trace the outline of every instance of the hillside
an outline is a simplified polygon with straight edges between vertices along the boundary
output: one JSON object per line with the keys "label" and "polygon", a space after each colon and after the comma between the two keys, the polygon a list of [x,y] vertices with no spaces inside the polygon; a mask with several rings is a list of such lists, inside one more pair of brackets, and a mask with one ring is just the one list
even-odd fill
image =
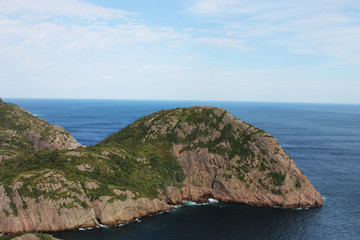
{"label": "hillside", "polygon": [[55,126],[50,124],[44,120],[36,117],[27,111],[16,105],[11,103],[5,103],[0,99],[0,162],[8,158],[12,158],[26,152],[34,150],[55,149],[72,149],[81,146],[66,130],[59,126]]}
{"label": "hillside", "polygon": [[[322,205],[321,195],[317,192],[306,177],[279,145],[275,138],[261,130],[237,119],[224,109],[208,107],[194,107],[182,109],[165,110],[144,117],[92,147],[69,150],[51,150],[35,151],[4,161],[0,166],[0,195],[3,200],[0,204],[0,232],[47,231],[53,231],[106,224],[115,225],[157,212],[172,209],[174,204],[178,204],[185,200],[202,202],[211,197],[222,201],[243,203],[264,206],[280,206],[284,208],[308,208]],[[25,114],[21,116],[30,117]]]}
{"label": "hillside", "polygon": [[110,136],[97,145],[103,146],[126,149],[151,168],[167,169],[165,165],[171,161],[180,163],[186,177],[182,188],[177,191],[177,199],[172,202],[177,203],[183,200],[206,201],[210,196],[222,201],[240,202],[254,205],[279,206],[288,208],[297,207],[303,208],[321,205],[321,196],[315,190],[304,174],[297,168],[295,163],[285,152],[278,143],[276,139],[262,130],[237,119],[224,109],[209,107],[194,107],[185,109],[166,110],[144,117],[121,131]]}

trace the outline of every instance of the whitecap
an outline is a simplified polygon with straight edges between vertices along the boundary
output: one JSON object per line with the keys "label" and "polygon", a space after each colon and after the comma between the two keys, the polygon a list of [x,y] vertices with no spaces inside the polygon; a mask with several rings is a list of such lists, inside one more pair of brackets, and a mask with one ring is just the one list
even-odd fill
{"label": "whitecap", "polygon": [[78,230],[79,230],[83,231],[87,229],[83,228],[79,228]]}
{"label": "whitecap", "polygon": [[98,225],[102,228],[109,228],[111,226],[108,225],[100,224]]}
{"label": "whitecap", "polygon": [[308,210],[311,208],[309,207],[305,208],[291,208],[294,210],[299,211]]}
{"label": "whitecap", "polygon": [[219,201],[213,198],[210,198],[208,199],[209,203],[214,204],[220,203],[219,202]]}

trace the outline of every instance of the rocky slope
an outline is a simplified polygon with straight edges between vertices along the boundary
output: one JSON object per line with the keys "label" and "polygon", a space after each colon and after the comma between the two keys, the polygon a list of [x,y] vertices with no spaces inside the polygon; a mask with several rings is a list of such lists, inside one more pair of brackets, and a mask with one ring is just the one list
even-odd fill
{"label": "rocky slope", "polygon": [[[137,144],[144,145],[153,142],[152,144],[161,144],[162,141],[171,142],[170,150],[172,154],[179,163],[184,171],[186,177],[182,187],[174,190],[177,194],[169,193],[177,197],[168,197],[174,203],[178,203],[183,200],[205,201],[210,197],[223,201],[244,203],[253,205],[270,206],[280,206],[284,208],[304,208],[322,205],[322,198],[302,172],[297,168],[295,163],[285,152],[274,137],[257,128],[237,119],[224,109],[208,107],[193,107],[193,108],[162,111],[139,120],[129,127],[130,132],[136,129],[145,129]],[[123,134],[123,130],[102,141],[99,145],[111,146],[116,143],[125,148]]]}
{"label": "rocky slope", "polygon": [[305,208],[323,205],[321,195],[317,192],[306,177],[279,145],[275,138],[261,130],[237,119],[224,109],[208,107],[195,107],[191,108],[167,110],[158,112],[142,118],[127,127],[105,139],[96,146],[71,150],[46,150],[20,155],[13,159],[4,161],[0,166],[0,219],[0,232],[47,231],[53,231],[106,224],[115,225],[157,212],[173,209],[173,205],[186,200],[201,202],[211,197],[223,201],[265,206],[280,206],[284,208]]}
{"label": "rocky slope", "polygon": [[59,126],[54,126],[43,120],[32,115],[32,114],[16,105],[11,103],[4,103],[0,98],[0,161],[17,156],[22,153],[30,150],[59,149],[72,149],[81,146],[75,139],[74,137],[69,134],[66,130]]}

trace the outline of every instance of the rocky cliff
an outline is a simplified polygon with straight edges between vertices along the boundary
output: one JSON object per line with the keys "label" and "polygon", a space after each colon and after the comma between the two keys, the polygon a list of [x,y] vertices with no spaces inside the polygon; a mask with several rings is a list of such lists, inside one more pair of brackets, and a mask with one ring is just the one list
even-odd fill
{"label": "rocky cliff", "polygon": [[33,150],[56,149],[72,149],[81,146],[70,133],[61,127],[52,125],[42,119],[36,117],[27,111],[12,103],[5,103],[0,99],[0,161],[17,156],[24,152]]}
{"label": "rocky cliff", "polygon": [[308,208],[322,205],[321,195],[317,192],[306,177],[279,145],[275,138],[261,130],[237,119],[224,109],[208,107],[194,107],[182,109],[164,110],[142,118],[118,132],[105,139],[96,146],[71,150],[52,150],[34,151],[3,162],[0,166],[0,219],[0,232],[47,231],[53,231],[106,224],[115,225],[157,212],[169,210],[184,200],[202,202],[211,197],[221,201],[243,203],[262,206],[280,206],[284,208]]}

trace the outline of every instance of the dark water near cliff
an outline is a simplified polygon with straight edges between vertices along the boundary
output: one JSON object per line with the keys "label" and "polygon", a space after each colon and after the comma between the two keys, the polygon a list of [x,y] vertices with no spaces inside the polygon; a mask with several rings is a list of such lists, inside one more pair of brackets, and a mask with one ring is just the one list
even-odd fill
{"label": "dark water near cliff", "polygon": [[360,105],[306,104],[215,102],[159,101],[84,100],[4,99],[18,104],[53,124],[61,125],[74,135],[77,140],[85,145],[95,144],[110,134],[119,130],[140,117],[162,109],[200,105],[211,105],[225,108],[237,117],[268,132],[276,137],[282,146],[306,175],[324,198],[324,207],[306,210],[288,210],[221,203],[196,206],[185,206],[175,211],[141,219],[141,223],[135,222],[124,226],[80,231],[57,232],[54,236],[66,239],[211,239],[360,239]]}

